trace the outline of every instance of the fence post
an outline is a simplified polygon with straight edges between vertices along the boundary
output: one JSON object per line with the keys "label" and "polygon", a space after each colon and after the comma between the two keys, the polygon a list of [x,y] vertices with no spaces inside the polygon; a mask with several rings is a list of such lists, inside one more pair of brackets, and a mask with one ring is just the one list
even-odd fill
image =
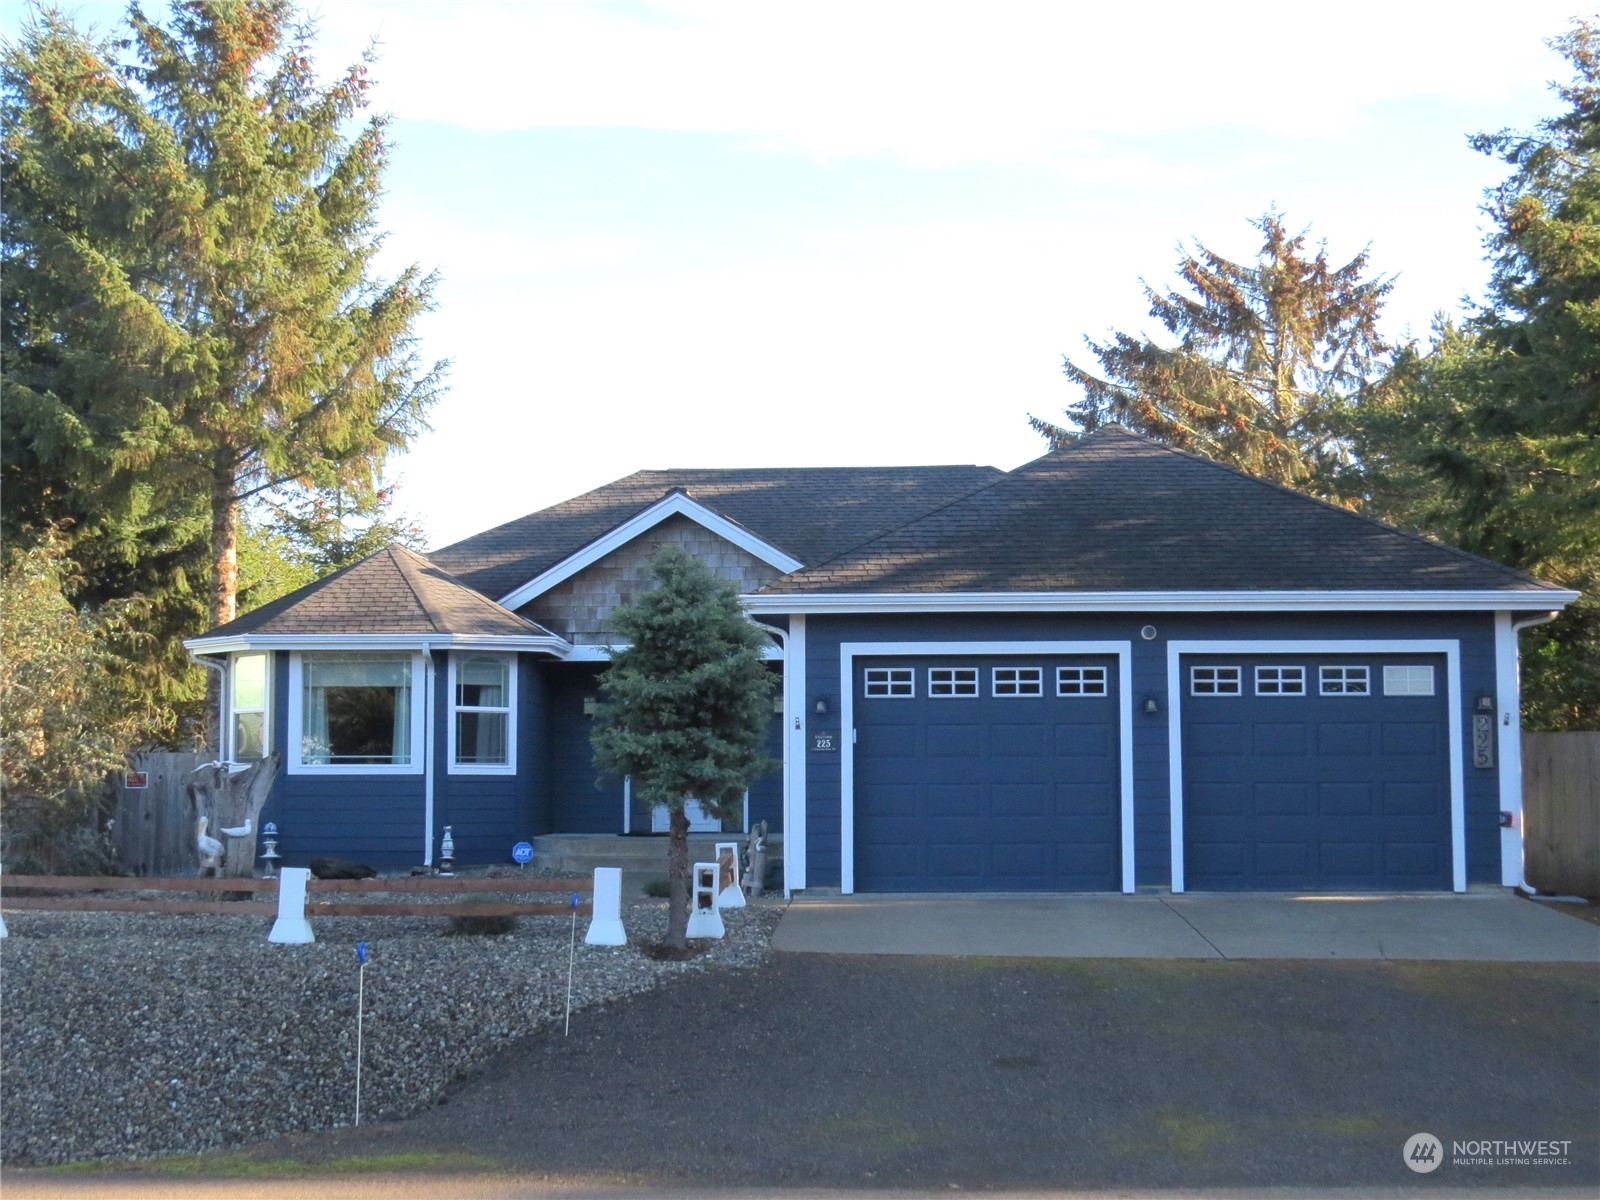
{"label": "fence post", "polygon": [[620,916],[621,888],[621,868],[599,867],[593,871],[593,897],[591,921],[585,939],[586,944],[619,946],[626,944],[627,938]]}
{"label": "fence post", "polygon": [[268,938],[269,943],[302,944],[314,942],[314,934],[305,915],[306,894],[310,871],[305,868],[282,868],[279,880],[278,915]]}

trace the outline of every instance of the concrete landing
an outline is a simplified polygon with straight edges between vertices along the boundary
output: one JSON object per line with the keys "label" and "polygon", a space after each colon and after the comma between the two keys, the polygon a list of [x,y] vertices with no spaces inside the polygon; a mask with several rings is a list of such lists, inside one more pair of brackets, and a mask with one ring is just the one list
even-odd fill
{"label": "concrete landing", "polygon": [[1356,959],[1583,962],[1600,963],[1600,927],[1497,889],[1445,896],[1019,895],[897,895],[797,899],[786,911],[771,942],[775,950],[802,953],[1049,957]]}

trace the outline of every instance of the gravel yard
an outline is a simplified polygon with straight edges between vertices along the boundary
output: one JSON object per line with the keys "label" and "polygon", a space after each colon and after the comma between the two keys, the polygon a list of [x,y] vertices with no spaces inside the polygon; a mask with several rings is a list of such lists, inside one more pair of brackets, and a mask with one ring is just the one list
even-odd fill
{"label": "gravel yard", "polygon": [[[353,1116],[358,972],[355,943],[367,941],[362,1121],[404,1117],[429,1105],[447,1085],[541,1026],[562,1020],[566,998],[570,918],[522,917],[514,933],[492,937],[452,935],[446,918],[323,918],[315,920],[315,945],[268,945],[269,918],[8,912],[9,936],[0,945],[0,1157],[13,1166],[197,1152],[289,1133],[351,1124]],[[723,913],[729,936],[690,962],[652,962],[636,946],[665,932],[666,901],[642,901],[623,906],[629,947],[585,947],[586,917],[579,917],[572,998],[575,1011],[650,988],[663,980],[718,967],[750,969],[762,964],[783,903],[766,901]]]}

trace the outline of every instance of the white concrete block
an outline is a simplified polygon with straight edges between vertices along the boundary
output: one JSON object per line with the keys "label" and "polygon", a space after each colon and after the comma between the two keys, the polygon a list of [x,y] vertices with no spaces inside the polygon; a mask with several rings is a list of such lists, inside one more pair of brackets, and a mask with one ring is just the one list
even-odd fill
{"label": "white concrete block", "polygon": [[740,878],[738,843],[731,842],[714,843],[719,870],[716,908],[744,908],[746,904]]}
{"label": "white concrete block", "polygon": [[686,936],[692,938],[721,938],[725,936],[725,926],[716,905],[718,867],[716,863],[698,862],[693,865],[691,881],[693,885]]}
{"label": "white concrete block", "polygon": [[306,895],[310,872],[307,868],[284,867],[280,873],[279,886],[278,915],[268,937],[269,943],[294,944],[314,943],[314,934],[305,914]]}
{"label": "white concrete block", "polygon": [[627,944],[627,937],[620,915],[622,870],[615,867],[599,867],[594,870],[592,917],[585,939],[586,944],[618,946]]}
{"label": "white concrete block", "polygon": [[0,938],[5,938],[9,936],[9,934],[4,922],[3,917],[0,917]]}

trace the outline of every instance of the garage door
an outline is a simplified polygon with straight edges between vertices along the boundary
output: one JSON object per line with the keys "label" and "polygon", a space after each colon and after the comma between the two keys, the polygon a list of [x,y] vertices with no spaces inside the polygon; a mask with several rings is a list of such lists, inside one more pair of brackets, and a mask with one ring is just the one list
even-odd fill
{"label": "garage door", "polygon": [[1184,884],[1191,890],[1448,890],[1452,879],[1446,680],[1443,656],[1201,657],[1182,659]]}
{"label": "garage door", "polygon": [[862,891],[1029,890],[1116,890],[1120,885],[1120,829],[1117,674],[1115,657],[1055,657],[871,658],[857,660],[855,675],[854,809],[856,887]]}

